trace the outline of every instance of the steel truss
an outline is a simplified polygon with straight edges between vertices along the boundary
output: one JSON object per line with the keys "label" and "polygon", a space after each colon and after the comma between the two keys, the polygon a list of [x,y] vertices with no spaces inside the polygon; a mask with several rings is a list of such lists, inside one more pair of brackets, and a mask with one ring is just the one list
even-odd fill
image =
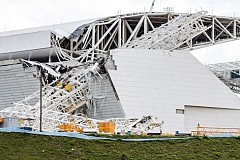
{"label": "steel truss", "polygon": [[201,12],[191,15],[180,15],[172,20],[158,27],[153,30],[130,42],[125,44],[123,48],[133,48],[154,49],[160,49],[171,50],[176,49],[182,45],[186,43],[188,44],[188,41],[193,38],[200,34],[208,29],[208,27],[204,26],[201,20],[201,17],[205,14]]}
{"label": "steel truss", "polygon": [[240,62],[238,61],[234,62],[220,63],[215,64],[211,64],[207,66],[219,79],[223,82],[234,92],[240,94],[240,83],[239,78],[232,78],[231,75],[232,74],[236,75],[240,77]]}
{"label": "steel truss", "polygon": [[[87,58],[82,58],[82,62],[85,62],[97,55],[101,53],[108,52],[110,49],[119,48],[126,46],[132,47],[138,43],[144,44],[150,36],[150,40],[156,38],[161,38],[153,45],[141,45],[142,48],[151,49],[163,48],[164,44],[168,45],[166,42],[173,40],[176,45],[172,44],[174,49],[194,49],[224,42],[238,39],[240,35],[240,18],[232,17],[224,17],[202,14],[205,12],[199,12],[195,14],[160,13],[154,12],[145,12],[143,13],[138,13],[121,15],[100,19],[92,23],[81,26],[67,38],[66,37],[59,39],[59,37],[52,32],[52,45],[53,47],[57,46],[62,48],[69,56],[78,57],[84,53],[89,52],[86,54],[95,53]],[[166,31],[164,36],[164,27],[166,27]],[[186,24],[182,22],[187,19]],[[162,36],[157,36],[158,33]],[[181,28],[177,28],[178,25]],[[176,32],[180,30],[180,33]],[[167,45],[165,48],[168,49]]]}
{"label": "steel truss", "polygon": [[[43,103],[42,109],[43,107],[43,130],[48,131],[57,131],[57,125],[65,123],[70,123],[74,117],[76,124],[80,127],[84,127],[85,129],[91,127],[87,123],[86,117],[82,116],[90,106],[93,98],[89,89],[89,84],[95,76],[101,77],[98,72],[99,68],[98,63],[94,63],[96,64],[88,66],[83,66],[72,68],[71,71],[62,74],[60,78],[50,84],[45,85],[43,89],[43,95],[42,99]],[[15,103],[13,107],[10,107],[3,110],[0,113],[4,117],[11,117],[15,116],[19,118],[26,119],[34,119],[33,129],[39,129],[40,101],[40,92],[36,92],[31,95],[27,97],[23,100],[17,103]],[[91,123],[96,127],[97,120],[91,120]]]}

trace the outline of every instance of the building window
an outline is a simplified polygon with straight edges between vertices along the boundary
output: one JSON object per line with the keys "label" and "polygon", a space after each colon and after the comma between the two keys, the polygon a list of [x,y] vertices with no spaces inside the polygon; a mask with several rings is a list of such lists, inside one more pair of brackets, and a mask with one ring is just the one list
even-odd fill
{"label": "building window", "polygon": [[176,114],[184,114],[184,109],[176,109]]}

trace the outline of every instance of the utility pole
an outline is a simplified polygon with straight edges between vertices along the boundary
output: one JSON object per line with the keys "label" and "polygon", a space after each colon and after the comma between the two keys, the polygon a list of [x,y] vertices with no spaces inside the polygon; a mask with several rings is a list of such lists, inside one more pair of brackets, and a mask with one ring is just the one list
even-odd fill
{"label": "utility pole", "polygon": [[40,88],[40,128],[39,129],[41,133],[42,131],[42,85],[43,87],[42,82],[42,67],[39,67],[39,74]]}

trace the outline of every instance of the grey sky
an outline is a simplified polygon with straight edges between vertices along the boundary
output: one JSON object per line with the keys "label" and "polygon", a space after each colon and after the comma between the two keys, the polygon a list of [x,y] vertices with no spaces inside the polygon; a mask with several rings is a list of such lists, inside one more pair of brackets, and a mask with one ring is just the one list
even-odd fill
{"label": "grey sky", "polygon": [[[115,15],[121,12],[122,14],[125,13],[148,11],[153,0],[0,0],[0,32],[40,26],[73,21],[88,19],[107,16]],[[153,12],[154,11],[163,11],[163,8],[168,7],[174,7],[174,12],[194,12],[202,10],[206,10],[210,14],[220,15],[227,16],[233,16],[240,17],[240,10],[238,9],[240,5],[240,1],[232,0],[195,0],[197,1],[189,0],[156,0]],[[229,58],[225,56],[226,52],[232,52],[232,47],[238,48],[239,40],[231,45],[229,44],[226,46],[231,46],[231,51],[227,51],[227,49],[221,49],[221,45],[216,48],[214,45],[215,52],[221,51],[223,55],[216,61],[215,55],[212,59],[213,50],[211,52],[211,48],[196,51],[197,56],[200,51],[204,52],[208,56],[202,57],[203,54],[201,52],[199,58],[204,63],[208,63],[221,62],[224,56],[224,60],[230,61],[238,59],[239,60],[237,52]],[[239,48],[234,50],[240,50]]]}

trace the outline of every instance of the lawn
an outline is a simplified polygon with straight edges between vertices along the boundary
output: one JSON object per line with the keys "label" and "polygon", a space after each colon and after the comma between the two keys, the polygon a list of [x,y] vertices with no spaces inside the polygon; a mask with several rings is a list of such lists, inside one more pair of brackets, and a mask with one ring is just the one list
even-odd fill
{"label": "lawn", "polygon": [[8,160],[13,159],[54,159],[58,160],[63,159],[101,159],[99,160],[106,159],[112,160],[119,159],[155,159],[198,159],[202,160],[207,159],[220,159],[224,160],[229,159],[240,159],[240,138],[205,138],[200,138],[189,140],[174,140],[150,142],[124,142],[120,140],[116,141],[100,140],[84,140],[72,138],[60,137],[47,136],[33,135],[21,133],[0,133],[0,159]]}

